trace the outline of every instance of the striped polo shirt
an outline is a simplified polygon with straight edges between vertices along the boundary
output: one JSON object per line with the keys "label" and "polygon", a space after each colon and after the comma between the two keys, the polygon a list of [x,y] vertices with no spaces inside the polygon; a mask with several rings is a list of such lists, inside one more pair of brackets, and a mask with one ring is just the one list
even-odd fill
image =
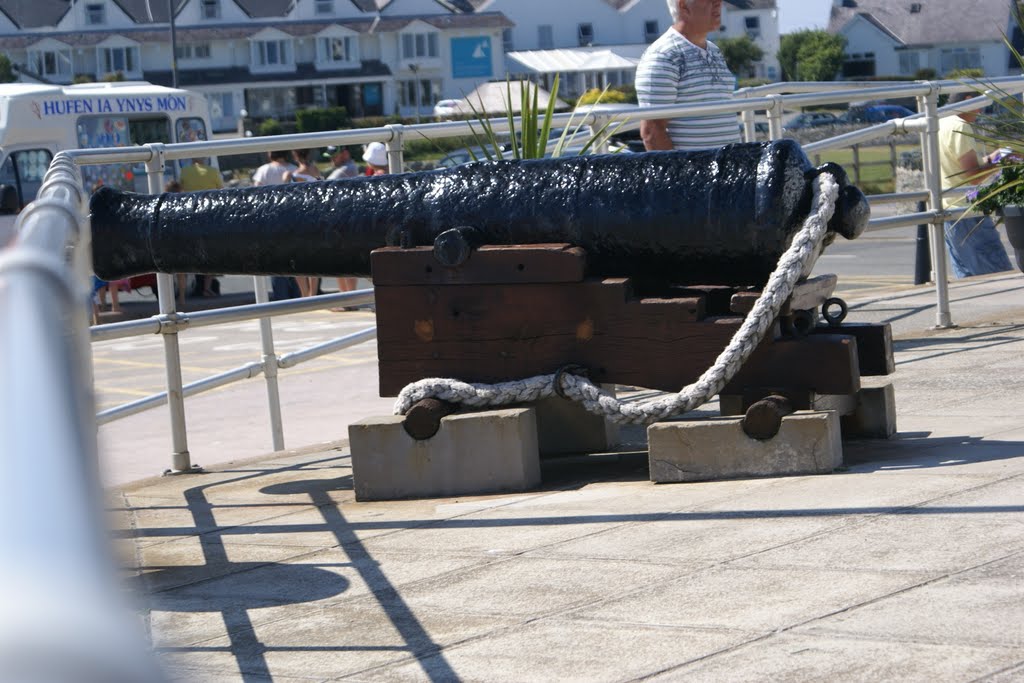
{"label": "striped polo shirt", "polygon": [[[689,104],[731,97],[736,85],[735,76],[730,72],[721,51],[708,40],[706,50],[692,43],[673,28],[669,29],[645,51],[637,68],[635,84],[640,107],[676,104]],[[723,113],[715,115],[669,119],[668,132],[675,149],[692,150],[713,148],[740,141],[737,113]]]}

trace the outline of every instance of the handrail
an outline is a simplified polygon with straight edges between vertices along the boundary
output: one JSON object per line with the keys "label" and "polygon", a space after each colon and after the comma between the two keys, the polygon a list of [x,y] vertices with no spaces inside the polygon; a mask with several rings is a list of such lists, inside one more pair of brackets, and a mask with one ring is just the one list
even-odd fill
{"label": "handrail", "polygon": [[39,678],[154,681],[162,678],[123,602],[108,539],[103,531],[102,490],[98,476],[96,435],[86,335],[85,276],[88,269],[88,232],[80,174],[67,154],[56,155],[36,202],[18,217],[15,242],[0,255],[0,471],[0,542],[5,558],[0,565],[0,628],[5,638],[0,653],[0,670],[27,680]]}

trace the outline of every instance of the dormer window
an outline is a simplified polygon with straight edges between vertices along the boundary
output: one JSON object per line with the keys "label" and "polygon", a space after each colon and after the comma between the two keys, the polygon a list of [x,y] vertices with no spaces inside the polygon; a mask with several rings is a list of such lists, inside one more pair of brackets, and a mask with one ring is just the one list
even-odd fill
{"label": "dormer window", "polygon": [[264,40],[255,40],[251,42],[252,65],[258,70],[280,70],[294,65],[292,42],[290,39],[266,39]]}
{"label": "dormer window", "polygon": [[61,81],[69,81],[73,74],[71,49],[28,49],[28,66],[38,74],[46,78]]}
{"label": "dormer window", "polygon": [[99,2],[94,4],[87,4],[86,7],[85,18],[86,24],[92,26],[105,24],[105,6]]}
{"label": "dormer window", "polygon": [[219,19],[221,16],[220,0],[202,0],[201,5],[201,15],[203,19]]}
{"label": "dormer window", "polygon": [[913,3],[910,7],[910,13],[914,14],[919,13],[920,13],[922,9],[922,5],[919,3]]}
{"label": "dormer window", "polygon": [[407,33],[402,35],[402,59],[407,60],[414,59],[435,58],[439,58],[438,37],[438,33]]}
{"label": "dormer window", "polygon": [[334,0],[315,0],[315,13],[318,15],[329,15],[334,13]]}
{"label": "dormer window", "polygon": [[321,64],[327,66],[334,66],[354,63],[359,59],[356,53],[357,41],[353,36],[344,36],[340,37],[321,37],[317,39],[317,61]]}

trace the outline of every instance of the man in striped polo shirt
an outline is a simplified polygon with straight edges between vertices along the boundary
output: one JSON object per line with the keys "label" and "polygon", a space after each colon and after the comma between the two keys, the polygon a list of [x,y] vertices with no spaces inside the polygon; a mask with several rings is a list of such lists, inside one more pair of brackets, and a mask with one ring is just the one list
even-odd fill
{"label": "man in striped polo shirt", "polygon": [[[674,24],[645,51],[638,66],[635,83],[640,107],[675,104],[691,104],[731,97],[736,81],[718,47],[706,39],[707,35],[720,27],[722,0],[666,0]],[[738,120],[735,112],[683,118],[646,120],[641,123],[641,135],[647,150],[692,150],[713,148],[740,141]]]}

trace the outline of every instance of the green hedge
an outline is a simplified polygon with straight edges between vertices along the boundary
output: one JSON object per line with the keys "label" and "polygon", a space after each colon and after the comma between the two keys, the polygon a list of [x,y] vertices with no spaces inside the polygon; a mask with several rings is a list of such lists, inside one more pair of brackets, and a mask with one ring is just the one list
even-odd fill
{"label": "green hedge", "polygon": [[330,108],[319,108],[300,110],[296,112],[296,127],[299,132],[313,132],[346,129],[351,127],[352,121],[345,107],[332,107]]}

